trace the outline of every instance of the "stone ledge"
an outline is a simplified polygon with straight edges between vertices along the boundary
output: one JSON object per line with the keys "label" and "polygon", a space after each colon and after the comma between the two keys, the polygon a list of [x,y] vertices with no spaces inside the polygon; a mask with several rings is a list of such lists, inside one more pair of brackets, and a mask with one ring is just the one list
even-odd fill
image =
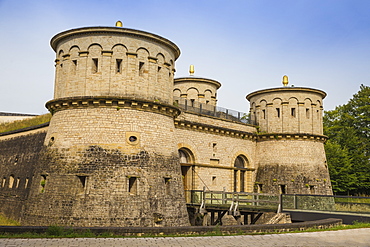
{"label": "stone ledge", "polygon": [[262,133],[264,134],[259,133],[258,136],[257,141],[261,141],[280,140],[303,140],[316,141],[324,143],[328,140],[328,137],[323,135],[317,135],[305,133]]}
{"label": "stone ledge", "polygon": [[203,124],[196,122],[186,121],[175,119],[175,127],[177,128],[190,129],[190,130],[206,132],[212,134],[225,135],[231,137],[245,139],[255,140],[258,136],[254,133],[246,132],[237,130],[220,127],[212,125]]}
{"label": "stone ledge", "polygon": [[[196,226],[174,227],[70,227],[77,232],[83,232],[87,230],[93,233],[98,234],[108,232],[116,235],[125,236],[139,236],[148,235],[152,236],[171,235],[202,235],[212,233],[237,234],[256,233],[288,232],[291,231],[302,231],[311,228],[327,229],[328,228],[341,225],[343,221],[340,219],[331,218],[327,219],[287,224],[276,224],[270,225],[266,224],[262,225],[215,226]],[[35,233],[45,233],[49,227],[45,226],[0,226],[0,233],[16,234],[28,232]]]}
{"label": "stone ledge", "polygon": [[156,113],[172,117],[172,118],[176,117],[180,114],[180,110],[176,107],[159,101],[151,101],[129,97],[91,96],[85,96],[81,97],[74,97],[62,98],[49,101],[45,105],[48,110],[53,114],[58,111],[76,108],[80,109],[85,108],[96,108],[98,107],[115,108],[117,111],[121,109],[132,109]]}

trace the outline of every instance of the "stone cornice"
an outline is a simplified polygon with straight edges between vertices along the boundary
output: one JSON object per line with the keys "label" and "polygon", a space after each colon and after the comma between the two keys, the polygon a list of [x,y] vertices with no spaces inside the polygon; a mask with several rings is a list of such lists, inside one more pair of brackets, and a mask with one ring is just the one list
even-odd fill
{"label": "stone cornice", "polygon": [[274,88],[259,90],[251,93],[246,96],[246,98],[249,102],[251,98],[257,95],[269,93],[273,93],[277,94],[285,92],[296,92],[303,93],[301,92],[310,93],[314,93],[320,95],[322,98],[323,100],[326,96],[326,93],[323,91],[318,89],[299,87],[282,87],[278,88]]}
{"label": "stone cornice", "polygon": [[308,141],[306,140],[312,141],[316,141],[324,143],[328,140],[328,137],[323,135],[317,135],[305,133],[259,133],[258,136],[257,141],[259,142],[263,141],[280,140],[303,140]]}
{"label": "stone cornice", "polygon": [[91,96],[85,96],[81,97],[74,97],[62,98],[49,101],[45,105],[48,110],[52,113],[63,110],[70,109],[94,108],[101,107],[110,108],[114,108],[118,110],[123,109],[133,109],[143,111],[152,112],[172,117],[174,118],[180,114],[180,110],[176,107],[168,104],[155,101],[151,101],[129,97]]}
{"label": "stone cornice", "polygon": [[245,139],[255,140],[258,136],[254,133],[246,132],[227,128],[219,127],[217,126],[204,124],[196,122],[187,121],[176,119],[175,120],[175,127],[178,128],[186,129],[196,131],[205,132],[210,134],[214,134],[227,136],[236,138]]}
{"label": "stone cornice", "polygon": [[89,36],[95,34],[108,34],[110,35],[115,34],[123,36],[131,36],[138,37],[157,42],[167,46],[174,52],[175,56],[175,61],[180,55],[180,50],[176,44],[169,40],[158,35],[147,32],[142,31],[133,29],[113,27],[83,27],[85,28],[80,28],[68,30],[55,35],[51,40],[50,44],[54,51],[56,51],[58,44],[63,40],[69,37],[76,36]]}
{"label": "stone cornice", "polygon": [[218,89],[221,87],[221,83],[215,80],[206,78],[199,77],[195,77],[189,76],[190,77],[185,77],[175,78],[174,81],[175,86],[177,84],[175,83],[192,82],[199,83],[199,82],[203,83],[212,84],[217,87],[215,88]]}

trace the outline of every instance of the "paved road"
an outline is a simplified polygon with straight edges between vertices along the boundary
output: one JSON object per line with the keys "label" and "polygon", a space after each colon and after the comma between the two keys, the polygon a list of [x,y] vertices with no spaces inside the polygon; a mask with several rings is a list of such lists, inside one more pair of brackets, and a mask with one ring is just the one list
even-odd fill
{"label": "paved road", "polygon": [[152,247],[158,246],[165,247],[174,246],[187,247],[220,246],[225,247],[238,246],[251,246],[255,247],[264,246],[344,246],[349,246],[370,247],[370,228],[356,229],[335,231],[317,232],[260,235],[230,236],[198,237],[179,237],[157,238],[90,238],[36,239],[0,239],[0,247],[16,247],[20,246],[25,247],[39,247],[46,246],[50,247],[63,246],[75,247],[118,246],[141,247],[149,246]]}

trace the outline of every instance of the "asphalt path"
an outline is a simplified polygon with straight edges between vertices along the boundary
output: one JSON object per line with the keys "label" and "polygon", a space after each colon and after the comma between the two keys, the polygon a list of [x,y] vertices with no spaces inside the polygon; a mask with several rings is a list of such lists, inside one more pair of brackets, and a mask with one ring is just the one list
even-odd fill
{"label": "asphalt path", "polygon": [[333,246],[349,246],[370,247],[370,228],[363,228],[361,229],[354,229],[334,231],[307,232],[303,233],[270,234],[266,235],[250,235],[228,236],[196,237],[167,237],[145,238],[57,238],[49,239],[45,238],[41,239],[0,239],[0,247],[16,247],[20,246],[25,247],[44,247],[68,246],[71,247],[92,247],[103,246],[101,247],[116,246],[143,247],[149,246],[152,247],[159,246],[163,247],[172,246],[188,247],[219,246],[225,247],[238,246],[251,246],[255,247],[264,246]]}

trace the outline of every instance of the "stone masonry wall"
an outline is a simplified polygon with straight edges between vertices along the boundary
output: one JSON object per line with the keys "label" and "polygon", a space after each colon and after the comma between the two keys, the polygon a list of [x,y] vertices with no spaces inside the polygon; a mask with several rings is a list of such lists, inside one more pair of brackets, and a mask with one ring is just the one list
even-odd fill
{"label": "stone masonry wall", "polygon": [[[290,139],[270,140],[268,141],[259,141],[257,147],[257,164],[258,168],[256,182],[260,187],[263,192],[273,193],[304,194],[326,194],[331,195],[332,191],[328,169],[327,167],[324,146],[321,141],[297,139]],[[285,185],[285,192],[281,191],[281,185]]]}
{"label": "stone masonry wall", "polygon": [[16,220],[21,221],[22,215],[24,211],[24,205],[29,197],[30,188],[34,180],[35,172],[36,168],[39,164],[39,155],[43,147],[44,138],[46,134],[45,130],[40,130],[35,133],[29,134],[26,132],[21,134],[23,135],[17,134],[14,138],[14,135],[4,136],[0,142],[0,205],[1,203],[0,212],[9,217]]}
{"label": "stone masonry wall", "polygon": [[254,181],[256,165],[256,144],[255,139],[248,137],[243,138],[224,133],[213,131],[214,132],[197,129],[190,125],[181,126],[181,121],[189,121],[194,124],[200,124],[204,123],[211,124],[216,128],[218,127],[239,130],[243,130],[252,136],[255,129],[251,126],[209,117],[188,113],[183,113],[177,118],[180,122],[176,129],[176,138],[178,149],[184,148],[188,150],[193,154],[195,167],[188,172],[189,181],[187,181],[188,189],[198,190],[202,190],[204,186],[208,189],[221,191],[225,188],[228,191],[234,191],[234,164],[236,157],[240,155],[246,158],[245,168],[250,168],[245,173],[245,191],[252,191]]}

